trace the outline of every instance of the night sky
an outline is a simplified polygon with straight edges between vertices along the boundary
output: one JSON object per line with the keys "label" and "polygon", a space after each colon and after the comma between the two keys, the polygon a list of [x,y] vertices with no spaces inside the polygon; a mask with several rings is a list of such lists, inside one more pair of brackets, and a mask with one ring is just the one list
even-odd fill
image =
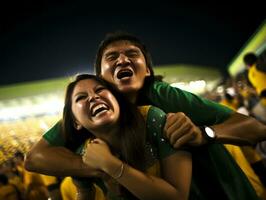
{"label": "night sky", "polygon": [[266,17],[264,7],[259,5],[254,1],[248,5],[237,6],[233,5],[227,6],[216,3],[210,4],[181,4],[165,1],[153,1],[153,3],[145,3],[145,1],[117,1],[113,2],[97,1],[93,3],[82,1],[72,1],[67,2],[53,0],[55,1],[9,1],[9,4],[1,6],[0,33],[0,86],[5,85],[72,75],[78,72],[92,72],[92,68],[96,50],[99,43],[107,32],[118,30],[124,30],[134,33],[144,41],[152,55],[154,65],[162,65],[183,63],[217,67],[222,71],[226,71],[226,67],[245,43],[249,39]]}

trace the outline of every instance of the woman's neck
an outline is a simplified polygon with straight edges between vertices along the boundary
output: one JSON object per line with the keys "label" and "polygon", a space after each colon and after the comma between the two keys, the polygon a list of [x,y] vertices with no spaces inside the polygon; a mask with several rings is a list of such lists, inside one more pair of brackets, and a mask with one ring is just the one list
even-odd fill
{"label": "woman's neck", "polygon": [[104,129],[100,130],[94,131],[94,133],[93,133],[96,138],[99,138],[103,140],[113,147],[115,148],[119,148],[119,143],[120,145],[119,138],[119,131],[120,131],[119,127],[112,127],[110,128],[109,126],[105,126]]}

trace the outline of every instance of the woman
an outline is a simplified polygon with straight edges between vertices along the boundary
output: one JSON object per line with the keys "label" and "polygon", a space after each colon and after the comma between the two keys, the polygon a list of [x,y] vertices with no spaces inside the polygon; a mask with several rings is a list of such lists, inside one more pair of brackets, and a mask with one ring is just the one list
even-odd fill
{"label": "woman", "polygon": [[[86,74],[83,74],[76,77],[75,81],[71,82],[67,87],[62,124],[62,132],[65,136],[67,146],[72,149],[79,151],[81,143],[75,139],[78,133],[83,138],[88,138],[89,142],[86,143],[85,153],[83,156],[83,161],[91,163],[91,167],[104,173],[113,179],[112,181],[105,179],[105,184],[107,188],[109,199],[115,199],[119,197],[139,199],[187,199],[189,193],[192,167],[190,153],[183,151],[176,151],[171,148],[169,144],[165,142],[158,144],[156,135],[150,135],[145,130],[145,124],[144,119],[134,104],[129,103],[118,93],[112,90],[100,79],[95,76]],[[162,178],[157,177],[159,174],[148,173],[149,168],[157,164],[156,160],[160,162],[161,173]],[[155,114],[159,115],[160,121],[164,122],[164,114],[160,109],[150,108],[156,110]],[[158,155],[152,153],[160,150],[162,147],[165,152],[158,152]],[[86,195],[80,193],[80,199],[85,199]]]}

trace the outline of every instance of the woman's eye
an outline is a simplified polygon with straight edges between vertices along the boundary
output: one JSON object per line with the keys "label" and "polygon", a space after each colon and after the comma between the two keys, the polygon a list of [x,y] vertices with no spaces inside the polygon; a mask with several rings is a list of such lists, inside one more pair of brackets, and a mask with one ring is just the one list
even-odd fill
{"label": "woman's eye", "polygon": [[107,88],[104,87],[98,87],[96,90],[97,93],[101,92],[103,90]]}
{"label": "woman's eye", "polygon": [[77,101],[81,100],[85,98],[85,96],[79,96],[76,98],[76,102],[79,102]]}

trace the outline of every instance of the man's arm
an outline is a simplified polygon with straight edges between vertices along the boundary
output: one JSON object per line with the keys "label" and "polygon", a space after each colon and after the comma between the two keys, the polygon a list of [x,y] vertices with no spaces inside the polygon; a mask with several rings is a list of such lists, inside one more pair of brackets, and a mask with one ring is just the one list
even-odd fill
{"label": "man's arm", "polygon": [[211,126],[215,131],[217,135],[217,141],[224,143],[227,143],[239,145],[254,145],[259,142],[265,140],[266,140],[266,126],[257,120],[255,118],[246,116],[238,113],[233,113],[227,120],[222,123]]}
{"label": "man's arm", "polygon": [[35,144],[32,148],[27,154],[25,160],[25,168],[30,171],[33,171],[39,173],[56,176],[75,176],[79,177],[96,176],[100,175],[100,172],[87,165],[83,163],[82,158],[80,155],[75,154],[69,150],[63,147],[59,146],[53,146],[48,143],[43,137],[39,142]]}
{"label": "man's arm", "polygon": [[[255,119],[238,113],[233,113],[228,119],[221,123],[210,126],[212,128],[213,128],[216,134],[216,140],[221,143],[241,145],[253,145],[261,141],[266,140],[266,126]],[[169,113],[167,116],[167,120],[164,129],[165,134],[174,148],[178,148],[186,144],[194,146],[199,146],[207,143],[202,134],[200,129],[182,112],[178,112],[176,113]]]}

